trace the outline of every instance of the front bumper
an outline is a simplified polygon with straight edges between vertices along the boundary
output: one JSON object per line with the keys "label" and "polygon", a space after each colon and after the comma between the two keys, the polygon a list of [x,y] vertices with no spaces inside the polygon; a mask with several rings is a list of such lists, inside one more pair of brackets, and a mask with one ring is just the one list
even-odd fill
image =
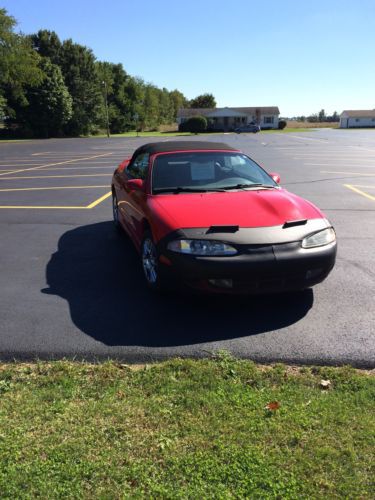
{"label": "front bumper", "polygon": [[240,246],[236,246],[239,251],[238,255],[225,257],[198,257],[169,251],[165,243],[161,245],[159,252],[162,262],[169,264],[165,266],[167,272],[171,273],[180,281],[193,288],[212,292],[227,293],[252,293],[256,294],[298,290],[308,288],[321,282],[326,278],[334,266],[337,252],[337,246],[336,242],[320,247],[305,249],[301,247],[301,241],[288,242],[275,244],[266,243],[258,244],[247,244],[242,241]]}

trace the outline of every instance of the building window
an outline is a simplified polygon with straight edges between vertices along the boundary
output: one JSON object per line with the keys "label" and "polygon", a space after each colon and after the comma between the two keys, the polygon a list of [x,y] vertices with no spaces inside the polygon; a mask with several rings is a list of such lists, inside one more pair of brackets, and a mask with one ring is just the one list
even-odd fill
{"label": "building window", "polygon": [[246,122],[246,117],[242,117],[242,118],[241,120],[244,125]]}
{"label": "building window", "polygon": [[354,120],[357,122],[359,122],[361,120],[358,118]]}
{"label": "building window", "polygon": [[375,122],[375,118],[372,118],[372,122]]}
{"label": "building window", "polygon": [[264,120],[264,124],[273,124],[274,122],[274,116],[265,116],[263,122]]}

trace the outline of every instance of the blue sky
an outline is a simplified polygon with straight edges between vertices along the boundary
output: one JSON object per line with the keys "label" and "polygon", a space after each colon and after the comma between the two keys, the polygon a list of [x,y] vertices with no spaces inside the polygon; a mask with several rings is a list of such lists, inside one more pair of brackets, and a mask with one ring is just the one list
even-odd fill
{"label": "blue sky", "polygon": [[0,0],[0,5],[18,20],[18,29],[25,33],[32,33],[42,28],[56,31],[61,40],[68,38],[91,48],[98,59],[116,63],[121,62],[128,73],[170,90],[177,88],[189,99],[206,92],[214,93],[218,106],[255,106],[278,105],[282,116],[307,115],[323,108],[329,113],[346,109],[375,109],[375,0],[266,0],[190,0],[184,3],[173,0],[63,0]]}

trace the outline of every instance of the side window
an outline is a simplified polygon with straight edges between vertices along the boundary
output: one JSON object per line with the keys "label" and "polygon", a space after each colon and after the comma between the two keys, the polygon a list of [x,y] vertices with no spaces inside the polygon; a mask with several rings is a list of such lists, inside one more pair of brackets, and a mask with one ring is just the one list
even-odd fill
{"label": "side window", "polygon": [[149,153],[145,153],[136,157],[136,159],[131,163],[127,169],[127,173],[133,178],[142,179],[146,179],[148,170],[149,162]]}

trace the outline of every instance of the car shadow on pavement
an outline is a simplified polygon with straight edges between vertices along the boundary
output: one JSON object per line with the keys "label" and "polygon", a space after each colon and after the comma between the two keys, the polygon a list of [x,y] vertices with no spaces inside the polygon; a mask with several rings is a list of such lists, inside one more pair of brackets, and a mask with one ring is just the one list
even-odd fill
{"label": "car shadow on pavement", "polygon": [[123,235],[116,232],[111,222],[102,222],[76,228],[65,233],[59,240],[57,252],[52,255],[46,269],[46,277],[49,288],[43,289],[43,293],[60,296],[68,301],[73,322],[81,331],[108,346],[149,346],[160,347],[186,345],[237,338],[277,330],[297,322],[307,314],[313,303],[313,293],[311,289],[300,293],[269,296],[202,296],[177,293],[165,296],[158,296],[149,291],[144,282],[139,257],[131,242]]}

